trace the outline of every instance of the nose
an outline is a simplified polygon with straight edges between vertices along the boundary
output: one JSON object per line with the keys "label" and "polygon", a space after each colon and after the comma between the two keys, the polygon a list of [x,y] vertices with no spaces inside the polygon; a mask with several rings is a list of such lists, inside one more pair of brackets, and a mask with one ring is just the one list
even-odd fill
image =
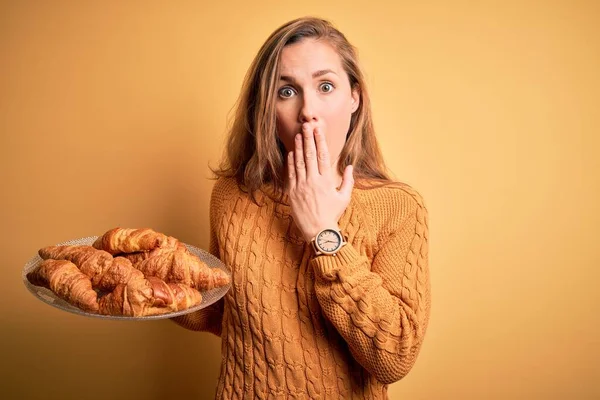
{"label": "nose", "polygon": [[303,123],[308,122],[317,121],[316,99],[308,93],[304,93],[302,97],[302,102],[298,117],[299,123]]}

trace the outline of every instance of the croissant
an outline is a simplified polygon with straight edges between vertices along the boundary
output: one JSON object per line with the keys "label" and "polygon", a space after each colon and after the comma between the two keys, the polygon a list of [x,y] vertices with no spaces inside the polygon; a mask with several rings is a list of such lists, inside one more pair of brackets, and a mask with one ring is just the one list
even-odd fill
{"label": "croissant", "polygon": [[117,227],[106,232],[95,241],[92,246],[97,249],[105,251],[113,255],[121,253],[130,253],[142,251],[148,251],[158,247],[165,243],[167,239],[166,235],[160,233],[148,228],[140,229],[130,229]]}
{"label": "croissant", "polygon": [[185,271],[186,265],[191,272],[192,286],[202,291],[209,290],[227,285],[230,281],[229,275],[224,271],[218,268],[211,268],[199,258],[195,255],[191,253],[184,247],[183,250],[178,250],[174,259],[173,275],[177,280],[179,277],[178,271]]}
{"label": "croissant", "polygon": [[114,257],[110,254],[104,251],[95,249],[94,247],[85,245],[79,245],[75,246],[51,246],[40,249],[38,253],[42,259],[58,259],[71,261],[86,275],[91,279],[92,286],[102,291],[111,291],[119,284],[126,283],[135,278],[143,278],[143,273],[132,266],[130,261],[122,257]]}
{"label": "croissant", "polygon": [[175,238],[171,236],[168,236],[161,246],[149,251],[143,251],[131,253],[124,253],[119,255],[124,257],[131,261],[134,266],[138,264],[142,261],[149,258],[172,252],[180,246],[180,242]]}
{"label": "croissant", "polygon": [[85,311],[97,313],[99,309],[97,294],[93,289],[90,278],[81,272],[76,265],[69,261],[48,259],[41,262],[39,266],[33,271],[27,274],[28,281],[37,286],[42,286],[50,289],[59,297],[71,304]]}
{"label": "croissant", "polygon": [[211,268],[196,256],[190,252],[183,244],[179,243],[176,249],[157,249],[150,252],[146,255],[135,255],[135,257],[129,258],[129,254],[124,256],[131,259],[134,258],[133,266],[138,269],[146,276],[154,276],[171,283],[182,283],[197,289],[201,291],[208,290],[226,285],[230,280],[228,275],[223,271],[217,268]]}
{"label": "croissant", "polygon": [[171,289],[175,297],[175,300],[177,311],[180,311],[192,307],[196,306],[202,302],[202,296],[200,292],[196,289],[184,284],[176,283],[168,283],[169,288]]}
{"label": "croissant", "polygon": [[120,284],[110,293],[101,298],[99,302],[99,313],[107,315],[118,315],[138,317],[156,315],[186,309],[201,303],[202,299],[201,293],[192,288],[179,284],[168,284],[159,278],[153,277],[149,277],[145,279],[136,279],[132,280],[126,284]]}

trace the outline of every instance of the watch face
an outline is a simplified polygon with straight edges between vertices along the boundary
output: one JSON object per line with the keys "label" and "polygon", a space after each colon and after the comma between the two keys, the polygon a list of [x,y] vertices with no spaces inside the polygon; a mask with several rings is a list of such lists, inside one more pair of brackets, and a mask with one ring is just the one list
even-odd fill
{"label": "watch face", "polygon": [[341,243],[341,238],[337,231],[327,229],[321,232],[318,236],[316,240],[318,246],[322,251],[327,252],[332,252],[336,250],[340,247]]}

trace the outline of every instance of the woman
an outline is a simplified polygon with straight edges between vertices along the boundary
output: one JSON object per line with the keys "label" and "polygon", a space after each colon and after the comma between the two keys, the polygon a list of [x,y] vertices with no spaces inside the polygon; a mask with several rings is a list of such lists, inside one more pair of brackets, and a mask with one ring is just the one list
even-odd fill
{"label": "woman", "polygon": [[243,88],[225,155],[210,201],[210,251],[232,269],[232,288],[222,300],[207,309],[175,319],[178,324],[193,330],[212,332],[222,338],[222,363],[216,398],[222,398],[387,399],[387,385],[402,378],[412,368],[423,341],[429,317],[430,299],[427,245],[427,212],[420,194],[406,185],[392,182],[386,172],[373,130],[369,100],[354,48],[329,22],[320,19],[302,18],[283,25],[268,38],[251,65]]}

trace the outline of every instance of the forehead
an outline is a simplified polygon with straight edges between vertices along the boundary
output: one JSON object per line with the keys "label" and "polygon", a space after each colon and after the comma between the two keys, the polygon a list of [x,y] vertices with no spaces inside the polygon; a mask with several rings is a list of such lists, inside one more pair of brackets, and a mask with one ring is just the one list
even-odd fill
{"label": "forehead", "polygon": [[326,41],[309,38],[293,44],[284,47],[281,54],[280,69],[281,73],[286,75],[305,72],[310,73],[321,70],[330,69],[339,73],[342,69],[341,59],[336,50]]}

